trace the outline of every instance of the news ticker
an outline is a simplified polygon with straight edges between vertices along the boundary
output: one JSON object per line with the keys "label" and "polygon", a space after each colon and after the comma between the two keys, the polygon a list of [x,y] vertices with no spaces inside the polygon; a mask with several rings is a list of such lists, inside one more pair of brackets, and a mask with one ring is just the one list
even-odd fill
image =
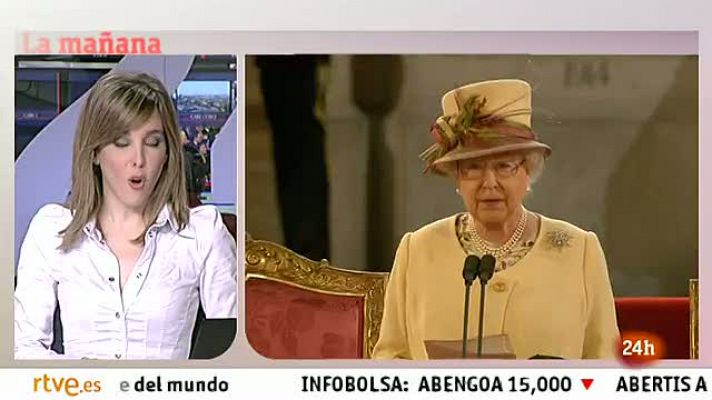
{"label": "news ticker", "polygon": [[481,368],[439,369],[266,369],[12,369],[0,370],[1,397],[11,399],[60,399],[65,398],[88,399],[235,399],[250,396],[266,396],[270,398],[306,399],[367,398],[400,399],[469,398],[476,396],[498,399],[572,399],[600,399],[621,398],[670,399],[671,394],[678,398],[709,398],[712,382],[712,370],[692,369],[490,369]]}

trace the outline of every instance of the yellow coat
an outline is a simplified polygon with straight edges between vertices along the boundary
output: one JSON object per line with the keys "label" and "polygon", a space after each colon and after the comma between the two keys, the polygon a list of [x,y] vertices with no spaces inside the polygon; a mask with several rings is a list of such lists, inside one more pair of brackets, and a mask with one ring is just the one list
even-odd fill
{"label": "yellow coat", "polygon": [[[496,273],[487,286],[484,335],[508,334],[517,358],[525,359],[538,354],[569,359],[596,358],[613,358],[619,335],[616,320],[614,300],[603,251],[595,234],[584,231],[566,222],[541,217],[540,231],[534,245],[526,255],[510,268]],[[379,337],[372,358],[387,359],[395,358],[428,359],[424,340],[460,340],[462,336],[464,301],[463,265],[466,255],[460,245],[455,232],[455,215],[428,225],[403,237],[397,251],[393,269],[386,292],[384,313]],[[475,281],[472,287],[469,338],[476,338],[479,303],[479,281]]]}

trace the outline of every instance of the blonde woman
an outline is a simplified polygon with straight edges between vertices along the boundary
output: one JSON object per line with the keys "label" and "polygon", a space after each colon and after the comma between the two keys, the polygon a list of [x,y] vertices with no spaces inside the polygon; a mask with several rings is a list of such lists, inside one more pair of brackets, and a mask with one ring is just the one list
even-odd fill
{"label": "blonde woman", "polygon": [[[21,247],[15,295],[15,358],[168,359],[187,359],[199,303],[204,307],[207,318],[236,318],[236,264],[235,243],[225,227],[216,208],[209,206],[188,209],[180,134],[171,98],[159,80],[145,74],[108,73],[91,89],[79,120],[73,151],[71,195],[66,206],[52,204],[42,207],[33,218]],[[53,333],[53,315],[57,303],[60,307],[65,352],[62,356],[50,350]]]}

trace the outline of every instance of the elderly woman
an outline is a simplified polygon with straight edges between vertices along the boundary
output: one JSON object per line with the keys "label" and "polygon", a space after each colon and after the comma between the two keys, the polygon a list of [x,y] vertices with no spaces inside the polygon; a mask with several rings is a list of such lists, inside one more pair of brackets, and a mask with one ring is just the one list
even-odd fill
{"label": "elderly woman", "polygon": [[[425,342],[432,340],[460,340],[462,336],[464,293],[462,270],[466,255],[493,255],[496,260],[495,274],[488,284],[484,325],[484,336],[507,334],[517,359],[541,355],[573,359],[614,357],[618,336],[613,296],[603,252],[596,235],[566,222],[552,219],[528,210],[522,205],[531,184],[536,180],[551,149],[539,141],[531,128],[531,88],[526,82],[518,80],[499,80],[471,84],[449,92],[442,98],[443,116],[437,119],[431,132],[436,142],[421,155],[427,165],[426,171],[452,176],[467,211],[432,223],[402,237],[386,293],[385,308],[379,339],[374,350],[374,358],[429,359]],[[476,338],[477,312],[471,312],[469,338]],[[478,310],[479,285],[475,284],[472,296],[474,310]]]}
{"label": "elderly woman", "polygon": [[[122,359],[187,359],[199,304],[203,306],[207,318],[236,318],[236,247],[216,208],[211,206],[188,208],[181,142],[175,111],[169,95],[159,80],[146,74],[109,73],[100,78],[88,95],[79,120],[73,151],[71,197],[66,205],[49,204],[41,208],[33,218],[21,247],[15,295],[15,358]],[[58,354],[50,349],[54,331],[53,316],[57,304],[60,308],[65,354]]]}

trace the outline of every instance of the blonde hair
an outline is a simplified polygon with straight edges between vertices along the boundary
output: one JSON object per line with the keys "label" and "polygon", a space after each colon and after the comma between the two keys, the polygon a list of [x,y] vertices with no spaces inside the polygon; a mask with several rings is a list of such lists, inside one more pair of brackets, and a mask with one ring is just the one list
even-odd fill
{"label": "blonde hair", "polygon": [[[143,213],[145,221],[155,221],[164,205],[168,205],[181,230],[188,224],[188,205],[180,133],[173,103],[163,84],[153,76],[143,73],[122,73],[110,72],[98,80],[88,95],[79,119],[73,147],[71,192],[66,206],[73,212],[72,222],[59,234],[63,237],[59,248],[66,252],[75,247],[86,224],[97,217],[103,202],[103,192],[101,170],[94,162],[97,152],[136,126],[145,122],[156,112],[160,117],[167,146],[167,157],[157,183],[149,198]],[[148,226],[137,239],[133,239],[137,243],[142,243]]]}

